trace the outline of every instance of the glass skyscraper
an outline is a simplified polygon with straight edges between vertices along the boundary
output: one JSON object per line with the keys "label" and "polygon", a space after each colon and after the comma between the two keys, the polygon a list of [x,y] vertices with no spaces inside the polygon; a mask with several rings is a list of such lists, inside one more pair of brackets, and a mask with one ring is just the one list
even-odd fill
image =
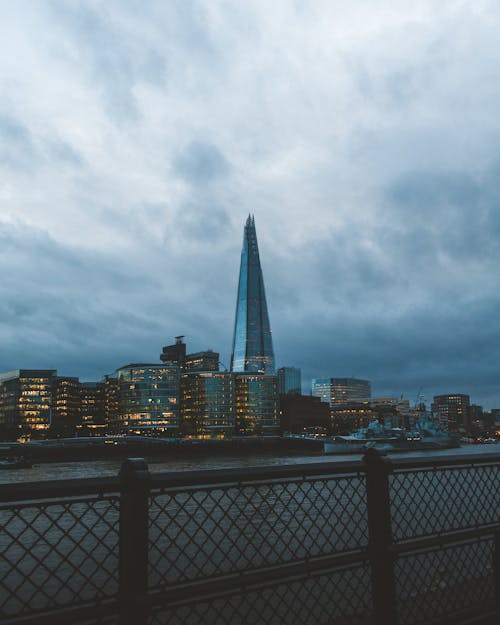
{"label": "glass skyscraper", "polygon": [[244,372],[268,374],[275,374],[275,362],[261,266],[258,248],[254,217],[249,216],[245,225],[239,279],[232,353],[231,358],[231,370],[235,372]]}

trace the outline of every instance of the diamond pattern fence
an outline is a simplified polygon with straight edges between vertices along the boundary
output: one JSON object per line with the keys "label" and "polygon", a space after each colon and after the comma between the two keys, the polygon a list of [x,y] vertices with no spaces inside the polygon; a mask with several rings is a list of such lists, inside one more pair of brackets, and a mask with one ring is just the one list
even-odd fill
{"label": "diamond pattern fence", "polygon": [[485,465],[416,469],[393,472],[389,478],[393,540],[398,541],[424,536],[429,536],[451,531],[482,526],[499,522],[500,498],[500,475],[498,462]]}
{"label": "diamond pattern fence", "polygon": [[184,491],[173,490],[153,492],[150,508],[149,553],[149,583],[152,588],[187,581],[245,571],[358,549],[367,545],[368,538],[365,482],[363,476],[352,475],[343,477],[328,477],[252,484],[200,487]]}
{"label": "diamond pattern fence", "polygon": [[[82,625],[162,625],[293,625],[350,624],[419,625],[472,610],[479,614],[492,610],[495,596],[493,577],[494,531],[499,529],[499,458],[464,464],[462,459],[437,466],[426,460],[411,466],[378,458],[364,464],[354,461],[324,474],[323,465],[311,472],[309,465],[276,471],[218,471],[210,483],[204,474],[149,476],[144,460],[128,460],[126,478],[107,486],[86,487],[71,495],[71,483],[42,496],[36,485],[30,485],[31,498],[0,505],[0,622],[8,623],[18,615],[35,623],[42,612],[57,615],[64,608],[73,608],[73,622]],[[396,608],[389,622],[382,618],[386,598]],[[123,533],[120,573],[120,526]],[[112,616],[120,605],[121,615]]]}
{"label": "diamond pattern fence", "polygon": [[331,571],[315,576],[244,592],[212,599],[199,601],[194,600],[188,605],[154,611],[148,625],[314,625],[366,625],[371,622],[372,601],[370,591],[370,572],[367,566],[357,566],[339,570]]}
{"label": "diamond pattern fence", "polygon": [[432,622],[441,617],[464,611],[471,611],[477,615],[489,608],[493,610],[495,602],[493,567],[493,554],[494,544],[492,539],[471,542],[416,554],[406,554],[398,559],[396,566],[396,573],[398,596],[399,625],[417,625]]}
{"label": "diamond pattern fence", "polygon": [[65,606],[98,602],[116,595],[118,588],[118,532],[119,504],[117,496],[91,497],[11,504],[0,507],[0,525],[3,529],[0,540],[0,559],[2,563],[0,577],[0,618],[6,618]]}

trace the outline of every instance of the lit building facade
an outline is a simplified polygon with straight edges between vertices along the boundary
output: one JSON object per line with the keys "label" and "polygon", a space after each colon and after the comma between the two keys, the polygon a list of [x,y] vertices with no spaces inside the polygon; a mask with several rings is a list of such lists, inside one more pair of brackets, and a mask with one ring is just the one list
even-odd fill
{"label": "lit building facade", "polygon": [[219,353],[211,350],[204,351],[193,353],[186,356],[184,367],[185,371],[210,371],[215,372],[219,371],[219,360],[220,356]]}
{"label": "lit building facade", "polygon": [[235,373],[235,410],[236,430],[239,435],[257,435],[274,434],[279,432],[278,394],[277,381],[277,376],[273,375],[242,373]]}
{"label": "lit building facade", "polygon": [[107,425],[106,410],[106,393],[107,385],[103,382],[82,382],[80,386],[81,408],[81,423],[83,427],[97,430],[101,430],[105,429]]}
{"label": "lit building facade", "polygon": [[450,431],[456,431],[459,429],[469,429],[470,425],[470,396],[465,394],[447,394],[443,395],[434,396],[431,410],[437,418],[443,425],[447,426]]}
{"label": "lit building facade", "polygon": [[120,427],[130,429],[157,429],[172,434],[178,433],[180,425],[180,379],[179,366],[175,363],[167,363],[163,365],[138,363],[127,365],[117,370],[114,375],[118,383],[118,411],[117,422]]}
{"label": "lit building facade", "polygon": [[301,394],[301,371],[299,368],[291,367],[282,367],[277,370],[278,382],[278,391],[280,395],[286,395]]}
{"label": "lit building facade", "polygon": [[54,380],[54,404],[53,425],[59,430],[70,436],[74,434],[75,428],[80,425],[82,416],[81,387],[78,377],[69,377],[57,376]]}
{"label": "lit building facade", "polygon": [[275,363],[270,326],[259,254],[254,218],[249,216],[245,225],[238,288],[232,351],[231,360],[231,370],[235,372],[248,372],[266,374],[275,374]]}
{"label": "lit building facade", "polygon": [[347,402],[367,400],[371,397],[371,385],[369,381],[355,378],[317,378],[312,380],[312,395],[318,397],[323,401],[329,403],[330,407],[338,406]]}
{"label": "lit building facade", "polygon": [[232,436],[235,432],[235,382],[233,374],[229,372],[208,371],[200,372],[199,371],[181,374],[181,410],[182,430],[184,435],[199,437],[210,437],[214,438]]}
{"label": "lit building facade", "polygon": [[22,369],[0,374],[0,423],[7,426],[26,427],[32,430],[46,430],[52,425],[54,404],[54,382],[56,374],[56,370],[35,370]]}

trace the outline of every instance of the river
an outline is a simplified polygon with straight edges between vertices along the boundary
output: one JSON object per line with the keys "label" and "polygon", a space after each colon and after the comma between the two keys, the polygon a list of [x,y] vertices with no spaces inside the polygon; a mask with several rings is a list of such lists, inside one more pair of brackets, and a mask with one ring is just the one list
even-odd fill
{"label": "river", "polygon": [[[203,470],[260,466],[283,465],[322,462],[329,463],[360,458],[363,454],[335,455],[323,455],[319,453],[276,455],[271,452],[261,453],[241,454],[195,458],[191,456],[185,459],[173,458],[147,458],[149,469],[153,472]],[[38,482],[48,480],[114,476],[118,474],[122,461],[117,459],[111,460],[101,460],[46,463],[35,464],[32,468],[20,469],[3,469],[0,473],[0,483]],[[500,453],[500,444],[469,444],[454,449],[435,451],[421,451],[394,453],[390,454],[390,458],[407,457],[427,457],[435,455],[448,455],[491,454]]]}

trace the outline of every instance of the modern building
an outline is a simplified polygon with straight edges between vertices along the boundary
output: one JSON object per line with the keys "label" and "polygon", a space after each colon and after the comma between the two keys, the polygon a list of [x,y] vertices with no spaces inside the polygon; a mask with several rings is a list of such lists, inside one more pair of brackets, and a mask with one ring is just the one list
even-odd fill
{"label": "modern building", "polygon": [[278,389],[279,395],[301,395],[301,371],[299,368],[291,367],[280,367],[277,372],[278,378]]}
{"label": "modern building", "polygon": [[280,413],[280,428],[282,432],[302,433],[303,432],[318,429],[329,432],[331,428],[330,415],[330,408],[328,404],[313,396],[306,396],[299,394],[293,393],[291,394],[280,394],[279,415]]}
{"label": "modern building", "polygon": [[117,370],[114,375],[118,383],[118,425],[125,430],[155,430],[170,434],[176,434],[180,427],[180,371],[177,363],[171,362],[163,365],[138,363],[126,365]]}
{"label": "modern building", "polygon": [[81,411],[81,421],[82,427],[92,430],[100,431],[105,430],[107,426],[106,403],[106,393],[110,385],[103,382],[80,382]]}
{"label": "modern building", "polygon": [[460,429],[464,429],[468,430],[470,427],[470,396],[465,394],[448,394],[444,395],[434,396],[431,410],[437,418],[443,425],[447,426],[450,431],[456,431]]}
{"label": "modern building", "polygon": [[54,406],[52,426],[60,433],[69,436],[74,435],[76,428],[81,424],[82,414],[81,386],[78,377],[56,376],[54,379]]}
{"label": "modern building", "polygon": [[344,404],[347,402],[367,400],[371,397],[371,385],[369,381],[355,378],[317,378],[312,380],[312,395],[318,397],[332,407]]}
{"label": "modern building", "polygon": [[186,356],[186,345],[184,341],[183,342],[184,336],[180,335],[176,337],[175,343],[171,345],[165,346],[162,349],[162,353],[160,356],[160,360],[165,363],[169,363],[174,362],[178,364],[180,368],[184,367]]}
{"label": "modern building", "polygon": [[0,424],[8,427],[27,428],[31,430],[46,430],[52,425],[54,402],[54,382],[57,371],[53,370],[42,370],[20,369],[0,374]]}
{"label": "modern building", "polygon": [[215,372],[219,371],[219,361],[220,357],[219,353],[211,350],[207,350],[186,355],[184,369],[186,371],[210,371]]}
{"label": "modern building", "polygon": [[265,294],[263,276],[260,261],[254,217],[249,216],[245,225],[241,258],[231,361],[231,371],[238,372],[258,373],[271,375],[275,373],[275,363],[270,326]]}
{"label": "modern building", "polygon": [[212,350],[208,350],[187,354],[187,347],[184,341],[184,335],[175,337],[176,340],[174,344],[162,347],[162,353],[160,356],[160,360],[165,363],[177,363],[182,371],[218,371],[220,355]]}
{"label": "modern building", "polygon": [[273,375],[258,374],[239,372],[234,374],[235,384],[235,410],[236,430],[239,435],[256,435],[277,434],[279,430],[278,395],[277,388],[277,376]]}
{"label": "modern building", "polygon": [[369,424],[380,416],[372,407],[369,402],[355,401],[351,401],[341,404],[337,404],[330,408],[331,424],[333,434],[350,434],[361,428],[367,427]]}
{"label": "modern building", "polygon": [[207,438],[218,438],[230,436],[235,433],[235,383],[234,376],[231,372],[208,371],[194,371],[181,374],[181,411],[182,433],[187,436]]}

